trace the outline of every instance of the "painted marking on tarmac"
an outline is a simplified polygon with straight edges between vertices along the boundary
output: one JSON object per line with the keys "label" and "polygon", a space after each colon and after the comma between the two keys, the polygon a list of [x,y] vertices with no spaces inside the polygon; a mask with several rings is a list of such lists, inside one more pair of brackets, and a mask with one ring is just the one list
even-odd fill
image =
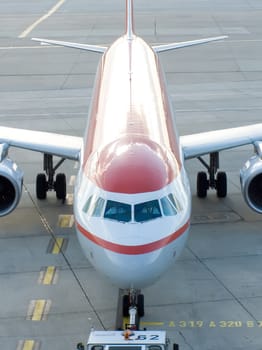
{"label": "painted marking on tarmac", "polygon": [[38,283],[44,285],[53,285],[57,283],[58,275],[58,269],[54,266],[49,266],[41,269],[39,276]]}
{"label": "painted marking on tarmac", "polygon": [[69,186],[74,186],[75,184],[76,177],[77,176],[73,175],[70,177]]}
{"label": "painted marking on tarmac", "polygon": [[66,199],[66,204],[69,205],[73,205],[74,196],[72,192],[71,194],[67,194]]}
{"label": "painted marking on tarmac", "polygon": [[79,167],[79,162],[77,160],[74,164],[74,169],[78,169]]}
{"label": "painted marking on tarmac", "polygon": [[192,215],[191,222],[191,224],[196,224],[213,223],[217,223],[236,222],[242,220],[241,217],[233,212],[215,212],[211,213],[205,214],[196,215],[198,214]]}
{"label": "painted marking on tarmac", "polygon": [[141,326],[163,326],[164,324],[164,322],[141,322],[141,324],[140,322]]}
{"label": "painted marking on tarmac", "polygon": [[74,215],[59,215],[58,222],[58,226],[62,228],[69,228],[73,227],[74,223]]}
{"label": "painted marking on tarmac", "polygon": [[123,317],[123,320],[122,329],[125,329],[123,330],[127,329],[128,324],[129,326],[129,320],[130,322],[129,317]]}
{"label": "painted marking on tarmac", "polygon": [[59,254],[65,251],[67,247],[68,243],[68,239],[62,238],[63,237],[59,237],[55,239],[50,239],[47,250],[47,253],[52,254]]}
{"label": "painted marking on tarmac", "polygon": [[27,320],[36,321],[43,321],[47,319],[48,314],[50,310],[51,304],[51,300],[37,299],[39,300],[32,300],[29,304],[27,315]]}
{"label": "painted marking on tarmac", "polygon": [[39,341],[31,340],[20,340],[17,347],[17,350],[39,350],[40,348],[40,343]]}
{"label": "painted marking on tarmac", "polygon": [[52,15],[63,5],[66,0],[60,0],[44,15],[37,20],[31,25],[22,32],[19,36],[19,38],[24,38],[28,36],[34,28],[44,21]]}

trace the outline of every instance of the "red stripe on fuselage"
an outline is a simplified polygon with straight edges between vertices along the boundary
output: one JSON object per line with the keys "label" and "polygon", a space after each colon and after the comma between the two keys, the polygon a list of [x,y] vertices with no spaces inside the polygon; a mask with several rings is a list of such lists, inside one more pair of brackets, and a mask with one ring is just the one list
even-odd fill
{"label": "red stripe on fuselage", "polygon": [[136,255],[149,253],[164,247],[178,238],[186,232],[190,224],[189,219],[183,226],[174,233],[157,241],[143,245],[131,246],[122,245],[110,242],[103,239],[94,235],[86,230],[76,221],[76,226],[79,231],[87,238],[94,243],[105,249],[112,251],[116,253],[130,255]]}

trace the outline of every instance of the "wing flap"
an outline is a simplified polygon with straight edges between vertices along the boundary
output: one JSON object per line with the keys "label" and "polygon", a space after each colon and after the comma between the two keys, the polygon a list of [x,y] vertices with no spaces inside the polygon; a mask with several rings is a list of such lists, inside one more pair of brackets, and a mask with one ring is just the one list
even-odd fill
{"label": "wing flap", "polygon": [[256,124],[252,125],[239,127],[206,132],[190,135],[180,137],[180,140],[184,155],[184,159],[189,159],[197,157],[214,152],[230,149],[250,144],[254,144],[258,141],[262,141],[262,124]]}
{"label": "wing flap", "polygon": [[5,143],[13,147],[20,148],[43,153],[50,154],[60,157],[73,160],[80,160],[83,139],[80,137],[71,136],[45,132],[35,131],[5,127],[0,127],[0,143]]}

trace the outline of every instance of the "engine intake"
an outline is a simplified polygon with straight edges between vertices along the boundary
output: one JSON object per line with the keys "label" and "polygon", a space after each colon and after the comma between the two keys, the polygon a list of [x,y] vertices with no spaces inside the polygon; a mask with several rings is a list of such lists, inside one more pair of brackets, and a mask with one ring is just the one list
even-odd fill
{"label": "engine intake", "polygon": [[245,164],[243,168],[241,169],[240,174],[241,187],[244,199],[250,208],[257,212],[261,214],[262,212],[262,160],[259,155],[255,155],[249,159]]}
{"label": "engine intake", "polygon": [[4,158],[0,164],[0,217],[6,215],[10,213],[15,209],[19,202],[21,197],[22,191],[23,178],[23,174],[16,164],[12,160],[8,158]]}

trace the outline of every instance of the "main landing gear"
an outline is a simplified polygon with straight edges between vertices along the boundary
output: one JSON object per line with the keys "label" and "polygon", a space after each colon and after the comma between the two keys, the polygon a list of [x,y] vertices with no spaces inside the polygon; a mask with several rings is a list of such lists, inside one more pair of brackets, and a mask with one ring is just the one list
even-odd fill
{"label": "main landing gear", "polygon": [[36,181],[36,194],[37,198],[41,200],[46,199],[47,191],[55,190],[57,199],[63,200],[64,201],[66,197],[66,176],[62,173],[58,173],[55,179],[55,172],[64,161],[66,159],[62,158],[54,167],[53,160],[53,156],[48,154],[44,154],[43,166],[45,173],[41,173],[37,174]]}
{"label": "main landing gear", "polygon": [[197,174],[197,196],[200,198],[205,198],[207,195],[207,190],[211,188],[211,189],[215,189],[217,193],[217,197],[222,198],[226,197],[227,193],[227,177],[225,172],[218,171],[219,165],[219,152],[215,152],[210,154],[210,158],[209,165],[200,157],[198,157],[199,160],[204,166],[207,170],[209,175],[209,180],[206,172],[202,171]]}

